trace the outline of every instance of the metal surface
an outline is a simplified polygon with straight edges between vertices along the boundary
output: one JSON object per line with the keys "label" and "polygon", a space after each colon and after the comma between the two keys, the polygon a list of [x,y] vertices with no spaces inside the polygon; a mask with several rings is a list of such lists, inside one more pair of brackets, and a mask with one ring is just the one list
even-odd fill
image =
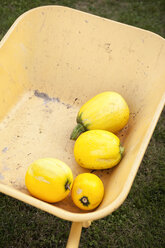
{"label": "metal surface", "polygon": [[[165,102],[165,39],[153,33],[82,12],[65,7],[53,6],[47,6],[28,11],[17,19],[0,43],[0,154],[0,191],[59,217],[74,222],[84,222],[99,219],[111,213],[121,205],[127,196],[137,172],[141,161]],[[70,195],[64,201],[54,204],[50,204],[41,201],[31,196],[26,189],[24,179],[26,170],[29,164],[38,158],[49,157],[55,157],[67,163],[73,171],[74,177],[80,173],[88,171],[78,166],[74,160],[73,151],[74,142],[69,139],[72,130],[76,123],[76,115],[81,105],[96,94],[107,90],[119,92],[126,100],[131,113],[128,125],[118,134],[125,148],[125,154],[120,164],[112,169],[95,172],[103,181],[105,188],[105,197],[99,208],[90,212],[83,212],[73,205]]]}

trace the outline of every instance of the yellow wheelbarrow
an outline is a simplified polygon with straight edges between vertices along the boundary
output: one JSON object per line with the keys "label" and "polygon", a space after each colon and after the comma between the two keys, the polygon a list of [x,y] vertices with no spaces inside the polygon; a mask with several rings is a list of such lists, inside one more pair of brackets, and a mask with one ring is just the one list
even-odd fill
{"label": "yellow wheelbarrow", "polygon": [[[150,32],[68,8],[59,6],[46,6],[33,9],[20,16],[14,23],[0,43],[0,148],[1,152],[0,161],[0,191],[6,194],[29,204],[65,220],[73,222],[68,240],[67,247],[78,247],[82,227],[88,227],[92,221],[105,217],[114,211],[123,203],[129,192],[150,139],[165,102],[165,41],[162,37]],[[24,179],[27,166],[36,159],[43,157],[55,157],[64,161],[71,167],[75,176],[88,170],[80,168],[76,163],[73,156],[73,150],[74,142],[69,139],[72,130],[74,126],[77,113],[81,105],[87,100],[99,93],[107,90],[119,92],[127,101],[131,111],[130,119],[128,125],[118,134],[125,148],[125,155],[120,164],[113,169],[95,172],[105,184],[105,196],[103,202],[96,210],[89,212],[83,212],[74,206],[70,197],[56,204],[50,204],[39,200],[31,196],[26,189]]]}

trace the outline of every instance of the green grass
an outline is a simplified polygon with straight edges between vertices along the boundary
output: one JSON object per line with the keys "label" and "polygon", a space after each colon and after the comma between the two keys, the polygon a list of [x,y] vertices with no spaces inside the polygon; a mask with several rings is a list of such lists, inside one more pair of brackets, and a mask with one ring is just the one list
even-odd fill
{"label": "green grass", "polygon": [[[87,229],[83,229],[81,237],[80,248],[96,247],[127,248],[161,248],[165,247],[164,214],[165,199],[164,195],[165,189],[164,179],[165,173],[164,168],[165,164],[164,160],[165,152],[165,110],[161,116],[157,125],[142,162],[131,190],[123,205],[111,215],[92,223],[91,227]],[[127,0],[120,1],[114,0],[91,0],[87,1],[69,0],[58,1],[38,0],[18,1],[0,0],[0,40],[17,17],[25,11],[38,6],[52,4],[64,5],[115,20],[142,28],[150,30],[164,37],[165,37],[165,0],[152,1],[148,0],[139,1]],[[71,223],[60,219],[46,213],[0,193],[0,248],[10,248],[14,247],[19,248],[25,248],[56,247],[60,248],[65,247],[69,233]]]}

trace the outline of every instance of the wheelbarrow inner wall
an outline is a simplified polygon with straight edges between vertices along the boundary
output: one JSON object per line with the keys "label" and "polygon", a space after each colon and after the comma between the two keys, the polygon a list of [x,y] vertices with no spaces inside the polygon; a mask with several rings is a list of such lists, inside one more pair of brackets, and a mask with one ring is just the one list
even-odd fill
{"label": "wheelbarrow inner wall", "polygon": [[[63,218],[62,212],[74,217],[77,213],[86,214],[73,205],[70,195],[63,201],[53,205],[42,202],[30,196],[25,186],[24,178],[28,165],[38,158],[47,157],[54,157],[62,160],[68,164],[73,171],[74,177],[80,173],[87,172],[76,164],[73,154],[74,141],[69,140],[70,134],[76,123],[77,112],[82,104],[97,94],[104,91],[118,91],[126,100],[130,109],[130,119],[128,125],[118,134],[125,149],[125,154],[119,165],[112,169],[93,172],[102,179],[105,186],[105,197],[99,208],[95,210],[93,218],[97,218],[99,212],[109,208],[107,214],[111,212],[122,203],[128,193],[154,128],[163,106],[163,96],[165,88],[165,72],[164,68],[165,56],[165,44],[164,39],[150,32],[64,7],[48,6],[32,10],[19,17],[1,42],[0,53],[0,141],[0,183],[1,191],[35,206],[40,207],[49,212],[49,206],[54,207],[54,214]],[[113,204],[122,195],[121,203]],[[62,209],[67,211],[58,212]]]}

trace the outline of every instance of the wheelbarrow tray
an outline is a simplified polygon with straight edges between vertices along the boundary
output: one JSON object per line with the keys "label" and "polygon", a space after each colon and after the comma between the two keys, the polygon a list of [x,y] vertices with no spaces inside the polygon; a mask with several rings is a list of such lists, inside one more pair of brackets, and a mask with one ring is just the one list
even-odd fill
{"label": "wheelbarrow tray", "polygon": [[[111,213],[121,205],[127,196],[137,172],[144,154],[163,107],[165,98],[165,39],[151,32],[61,6],[46,6],[33,9],[20,16],[14,23],[0,43],[0,153],[0,191],[6,194],[66,220],[77,222],[92,221],[103,217]],[[70,134],[76,123],[76,117],[80,106],[93,96],[104,91],[115,91],[121,94],[126,100],[130,109],[130,119],[128,124],[122,131],[117,134],[125,148],[125,153],[121,163],[112,169],[94,172],[102,179],[105,187],[105,196],[100,206],[95,211],[80,211],[73,203],[70,196],[58,203],[50,204],[42,201],[30,195],[26,188],[24,179],[28,165],[38,158],[53,157],[60,159],[67,163],[73,171],[74,176],[89,171],[76,164],[73,154],[74,141],[69,140]]]}

